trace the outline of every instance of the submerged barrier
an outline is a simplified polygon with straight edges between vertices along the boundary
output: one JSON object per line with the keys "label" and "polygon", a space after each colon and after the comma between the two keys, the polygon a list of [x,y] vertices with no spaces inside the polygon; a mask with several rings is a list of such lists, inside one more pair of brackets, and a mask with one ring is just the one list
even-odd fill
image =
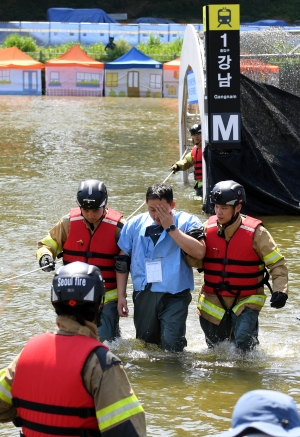
{"label": "submerged barrier", "polygon": [[[9,34],[18,34],[22,36],[30,36],[35,39],[37,44],[42,46],[57,45],[69,42],[86,44],[87,45],[97,43],[107,44],[109,37],[113,37],[116,41],[121,39],[126,41],[133,47],[142,42],[148,42],[150,35],[159,37],[162,43],[171,42],[178,38],[183,38],[186,27],[186,24],[129,24],[107,23],[75,23],[53,22],[33,22],[15,21],[13,22],[0,22],[0,45]],[[261,26],[241,25],[240,31],[254,31],[267,29],[273,26]],[[283,29],[289,32],[300,34],[300,26],[292,27],[284,26]],[[192,24],[196,31],[203,31],[203,24]]]}

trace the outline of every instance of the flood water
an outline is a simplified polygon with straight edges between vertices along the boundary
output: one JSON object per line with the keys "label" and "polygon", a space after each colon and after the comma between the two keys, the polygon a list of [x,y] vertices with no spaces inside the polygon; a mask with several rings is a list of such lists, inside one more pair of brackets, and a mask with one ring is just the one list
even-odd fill
{"label": "flood water", "polygon": [[[150,184],[164,181],[170,172],[169,167],[179,158],[178,137],[178,112],[176,99],[157,99],[42,97],[0,96],[0,103],[0,163],[0,251],[0,281],[38,268],[35,256],[37,241],[65,214],[75,205],[75,196],[80,180],[92,178],[103,180],[108,189],[110,207],[121,210],[126,218],[143,203],[146,190]],[[285,256],[289,265],[290,295],[285,308],[276,311],[266,304],[260,315],[260,344],[255,351],[243,356],[225,344],[212,350],[207,350],[196,312],[197,293],[203,278],[195,271],[195,289],[189,311],[187,326],[188,348],[181,354],[164,352],[153,345],[145,345],[136,339],[133,324],[132,287],[129,287],[130,318],[121,320],[122,338],[109,344],[110,348],[122,359],[131,383],[146,412],[148,436],[200,436],[213,435],[229,428],[232,409],[238,398],[246,391],[259,388],[279,390],[293,396],[300,410],[300,348],[299,344],[300,322],[295,316],[300,313],[300,222],[299,217],[261,217]],[[0,284],[0,368],[7,366],[30,337],[43,332],[55,330],[55,315],[50,302],[50,288],[53,274],[38,271],[11,281]],[[201,212],[201,202],[193,198],[193,183],[191,175],[188,184],[183,185],[180,175],[176,174],[167,179],[173,186],[178,209],[198,214],[203,221],[208,217]],[[1,424],[0,435],[14,437],[20,432],[11,424]]]}

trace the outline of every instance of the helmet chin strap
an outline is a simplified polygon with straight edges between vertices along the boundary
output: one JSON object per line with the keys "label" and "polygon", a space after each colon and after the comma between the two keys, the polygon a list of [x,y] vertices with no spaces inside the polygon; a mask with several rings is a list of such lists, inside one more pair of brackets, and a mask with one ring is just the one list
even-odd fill
{"label": "helmet chin strap", "polygon": [[239,214],[239,210],[237,213],[233,215],[229,222],[225,225],[225,229],[226,228],[232,224],[237,220]]}
{"label": "helmet chin strap", "polygon": [[237,213],[233,215],[228,223],[224,225],[221,225],[222,227],[223,228],[218,230],[218,235],[223,238],[225,238],[225,229],[236,221],[239,215],[239,210]]}

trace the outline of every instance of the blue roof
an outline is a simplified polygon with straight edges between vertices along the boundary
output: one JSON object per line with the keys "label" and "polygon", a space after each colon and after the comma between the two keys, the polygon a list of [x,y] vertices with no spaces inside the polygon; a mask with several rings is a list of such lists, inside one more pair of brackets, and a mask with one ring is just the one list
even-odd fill
{"label": "blue roof", "polygon": [[111,62],[105,64],[105,69],[120,69],[141,68],[145,68],[162,69],[162,63],[152,59],[144,54],[134,47],[132,49],[119,58]]}

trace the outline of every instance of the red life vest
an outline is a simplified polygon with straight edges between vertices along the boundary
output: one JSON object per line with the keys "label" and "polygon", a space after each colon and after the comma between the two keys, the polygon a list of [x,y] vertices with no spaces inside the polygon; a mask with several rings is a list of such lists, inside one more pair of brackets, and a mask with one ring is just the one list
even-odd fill
{"label": "red life vest", "polygon": [[48,435],[59,436],[83,436],[83,429],[89,429],[90,436],[101,437],[96,416],[94,400],[83,385],[82,372],[87,359],[91,352],[99,347],[108,348],[94,339],[81,335],[67,336],[49,333],[45,333],[32,338],[26,345],[21,354],[18,362],[12,388],[13,405],[16,407],[18,416],[14,422],[16,426],[22,426],[22,431],[26,437],[36,437]]}
{"label": "red life vest", "polygon": [[218,236],[217,216],[213,216],[209,218],[206,234],[206,254],[204,260],[204,291],[207,293],[233,297],[237,295],[242,297],[255,294],[256,290],[264,284],[263,280],[258,283],[258,277],[263,276],[264,272],[264,263],[258,256],[252,246],[255,229],[263,222],[254,218],[247,216],[228,243],[224,238]]}
{"label": "red life vest", "polygon": [[201,147],[199,148],[196,146],[195,145],[191,151],[191,154],[193,159],[194,165],[194,179],[197,180],[201,180],[202,182],[202,149]]}
{"label": "red life vest", "polygon": [[70,228],[68,237],[63,247],[63,260],[64,264],[77,261],[85,262],[99,267],[105,282],[105,289],[110,290],[116,288],[115,256],[119,254],[120,250],[117,245],[115,238],[115,233],[117,224],[122,216],[120,213],[109,208],[107,213],[102,221],[93,235],[86,226],[80,208],[78,207],[72,209],[70,213]]}

